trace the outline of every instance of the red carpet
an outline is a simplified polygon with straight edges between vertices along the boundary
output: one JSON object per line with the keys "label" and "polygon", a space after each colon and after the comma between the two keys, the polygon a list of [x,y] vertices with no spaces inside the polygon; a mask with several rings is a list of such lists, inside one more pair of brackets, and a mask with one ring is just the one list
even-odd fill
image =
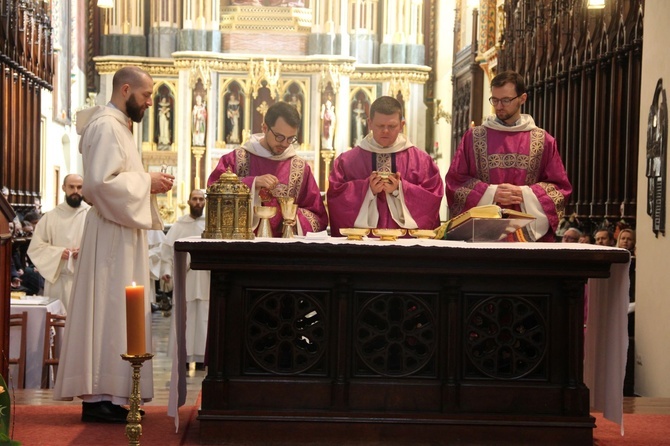
{"label": "red carpet", "polygon": [[604,419],[600,413],[594,413],[596,420],[596,428],[594,431],[594,445],[599,446],[666,446],[670,445],[670,415],[624,414],[624,436],[620,436],[620,426],[614,423]]}
{"label": "red carpet", "polygon": [[[80,421],[81,408],[77,405],[65,406],[16,406],[13,413],[14,425],[14,439],[21,442],[25,446],[57,446],[66,445],[107,446],[129,444],[125,432],[125,424],[85,424]],[[595,413],[597,427],[594,431],[594,446],[670,446],[670,415],[652,415],[624,414],[625,436],[621,437],[619,425],[603,419],[601,414]],[[139,441],[143,445],[182,446],[198,445],[198,423],[196,419],[199,403],[195,406],[180,408],[180,425],[179,432],[175,433],[173,418],[167,416],[167,408],[160,406],[145,406],[146,415],[142,424],[143,434]]]}
{"label": "red carpet", "polygon": [[[35,406],[16,405],[11,417],[14,425],[13,439],[19,441],[25,446],[53,446],[78,445],[115,446],[128,444],[124,424],[84,423],[80,422],[81,414],[81,405]],[[179,410],[180,420],[179,432],[175,433],[174,419],[167,416],[167,408],[163,406],[143,406],[146,413],[142,423],[142,434],[139,444],[146,445],[176,446],[197,444],[198,429],[189,429],[189,425],[195,418],[197,411],[196,406],[184,406]]]}

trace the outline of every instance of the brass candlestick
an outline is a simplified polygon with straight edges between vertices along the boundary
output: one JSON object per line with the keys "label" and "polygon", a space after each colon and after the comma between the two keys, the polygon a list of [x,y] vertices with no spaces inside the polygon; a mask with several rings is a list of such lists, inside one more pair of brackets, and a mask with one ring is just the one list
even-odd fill
{"label": "brass candlestick", "polygon": [[133,355],[121,354],[122,359],[130,362],[133,368],[132,381],[132,388],[131,395],[129,399],[129,412],[127,416],[126,435],[128,437],[130,446],[141,446],[139,441],[142,431],[140,409],[141,396],[140,393],[140,369],[145,361],[151,359],[154,355],[150,353],[146,353],[142,355]]}

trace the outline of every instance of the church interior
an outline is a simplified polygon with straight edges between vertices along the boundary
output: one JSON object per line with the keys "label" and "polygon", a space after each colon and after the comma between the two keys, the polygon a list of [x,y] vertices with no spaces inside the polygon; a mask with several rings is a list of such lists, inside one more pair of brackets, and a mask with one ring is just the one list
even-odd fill
{"label": "church interior", "polygon": [[[153,105],[132,131],[146,172],[166,170],[176,177],[174,188],[158,196],[161,217],[168,227],[188,211],[187,202],[191,189],[203,189],[219,159],[260,131],[268,107],[280,100],[295,105],[301,116],[296,152],[308,162],[324,195],[333,159],[355,146],[367,134],[370,104],[381,96],[393,96],[403,105],[406,137],[432,157],[444,177],[464,133],[491,114],[490,83],[496,73],[510,69],[522,74],[529,89],[524,111],[555,138],[573,190],[556,236],[573,226],[590,235],[603,227],[615,233],[627,228],[636,230],[633,330],[629,339],[627,396],[670,399],[670,356],[662,340],[670,337],[670,277],[667,273],[668,241],[665,232],[668,122],[666,88],[670,73],[665,47],[670,4],[660,0],[153,0],[0,0],[0,121],[2,212],[48,211],[63,201],[60,185],[66,175],[83,171],[76,129],[76,112],[109,102],[114,72],[127,65],[136,65],[150,73],[154,80]],[[8,346],[9,285],[5,280],[12,236],[2,221],[0,336]],[[440,215],[443,222],[450,218],[445,202]],[[0,367],[4,374],[8,366],[2,357]]]}

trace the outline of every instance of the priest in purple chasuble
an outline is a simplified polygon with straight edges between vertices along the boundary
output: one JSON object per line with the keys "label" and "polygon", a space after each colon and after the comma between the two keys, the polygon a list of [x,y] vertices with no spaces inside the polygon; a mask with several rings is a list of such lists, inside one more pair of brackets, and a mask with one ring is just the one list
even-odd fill
{"label": "priest in purple chasuble", "polygon": [[390,96],[382,96],[371,104],[368,127],[371,131],[356,147],[339,155],[335,160],[329,178],[327,196],[332,236],[340,236],[340,228],[385,228],[434,229],[440,225],[439,210],[444,191],[442,179],[437,165],[426,152],[414,146],[402,132],[405,123],[400,102]]}
{"label": "priest in purple chasuble", "polygon": [[507,71],[497,75],[491,82],[491,96],[489,100],[495,109],[495,116],[488,117],[482,125],[468,130],[463,137],[446,176],[446,193],[451,218],[476,206],[495,204],[534,215],[536,220],[507,238],[511,241],[539,241],[554,242],[556,229],[564,213],[565,204],[573,190],[569,181],[554,138],[544,130],[536,126],[530,115],[520,113],[521,106],[527,101],[526,87],[523,79],[518,73]]}
{"label": "priest in purple chasuble", "polygon": [[[308,162],[296,155],[295,146],[300,125],[300,115],[295,107],[285,102],[279,102],[268,107],[262,127],[262,133],[252,135],[248,141],[220,159],[217,166],[208,178],[208,186],[216,182],[229,167],[251,191],[252,207],[258,205],[277,207],[277,213],[270,221],[274,237],[282,236],[283,220],[277,198],[284,197],[293,197],[298,206],[296,227],[299,236],[309,232],[320,232],[327,228],[328,218],[319,189]],[[260,219],[254,214],[252,225],[256,229]]]}

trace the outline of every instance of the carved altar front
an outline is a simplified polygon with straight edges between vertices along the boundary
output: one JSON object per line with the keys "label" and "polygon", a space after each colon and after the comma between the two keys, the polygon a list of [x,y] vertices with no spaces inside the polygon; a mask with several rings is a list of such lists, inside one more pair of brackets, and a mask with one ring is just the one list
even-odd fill
{"label": "carved altar front", "polygon": [[594,419],[590,414],[589,391],[583,380],[583,297],[586,278],[608,278],[612,264],[628,262],[625,250],[572,248],[562,249],[553,244],[528,248],[527,244],[491,244],[485,249],[475,245],[433,241],[360,244],[331,239],[312,243],[272,241],[232,242],[176,241],[175,250],[191,254],[191,268],[212,270],[208,340],[208,373],[202,385],[202,404],[199,415],[201,443],[282,445],[287,444],[481,444],[495,440],[497,444],[591,444]]}

